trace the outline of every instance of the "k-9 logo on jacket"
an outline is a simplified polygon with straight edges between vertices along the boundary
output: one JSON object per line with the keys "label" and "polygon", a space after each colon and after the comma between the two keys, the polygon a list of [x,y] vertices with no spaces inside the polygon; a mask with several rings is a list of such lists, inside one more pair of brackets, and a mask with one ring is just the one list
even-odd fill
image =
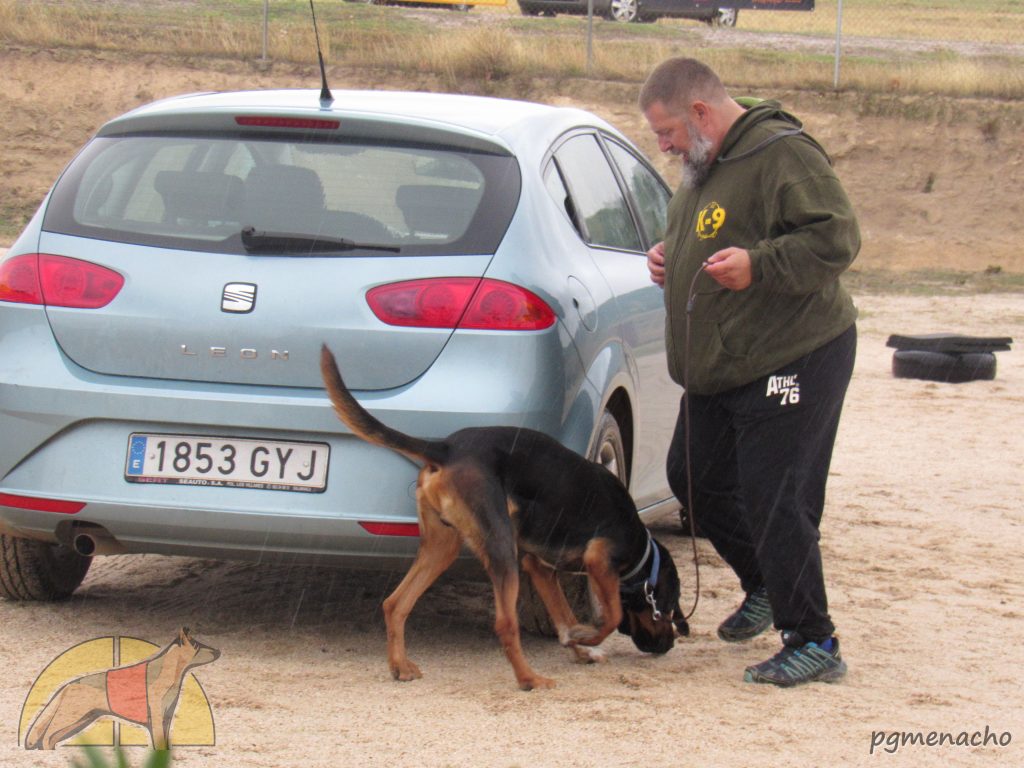
{"label": "k-9 logo on jacket", "polygon": [[703,208],[697,216],[696,233],[699,239],[704,240],[715,238],[726,219],[726,210],[716,202],[711,202]]}

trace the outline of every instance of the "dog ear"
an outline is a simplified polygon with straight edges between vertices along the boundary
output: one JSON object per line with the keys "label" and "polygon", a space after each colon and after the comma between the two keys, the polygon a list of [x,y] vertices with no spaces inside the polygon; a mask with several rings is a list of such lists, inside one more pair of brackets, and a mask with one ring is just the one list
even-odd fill
{"label": "dog ear", "polygon": [[673,618],[673,623],[676,629],[677,633],[680,637],[688,637],[690,633],[689,624],[684,616],[680,606],[677,604],[674,617]]}

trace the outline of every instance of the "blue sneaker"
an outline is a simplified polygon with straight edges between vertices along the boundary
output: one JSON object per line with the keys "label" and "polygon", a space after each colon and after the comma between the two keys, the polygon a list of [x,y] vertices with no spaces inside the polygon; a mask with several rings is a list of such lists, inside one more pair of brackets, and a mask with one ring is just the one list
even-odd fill
{"label": "blue sneaker", "polygon": [[744,682],[773,684],[782,687],[788,687],[809,682],[818,681],[831,683],[839,680],[847,673],[847,665],[841,658],[838,638],[834,637],[824,643],[806,642],[797,632],[783,632],[784,648],[770,659],[745,669]]}
{"label": "blue sneaker", "polygon": [[768,598],[766,588],[762,587],[748,594],[738,609],[721,623],[717,632],[719,639],[728,642],[739,642],[748,640],[760,634],[769,628],[773,622],[773,614]]}

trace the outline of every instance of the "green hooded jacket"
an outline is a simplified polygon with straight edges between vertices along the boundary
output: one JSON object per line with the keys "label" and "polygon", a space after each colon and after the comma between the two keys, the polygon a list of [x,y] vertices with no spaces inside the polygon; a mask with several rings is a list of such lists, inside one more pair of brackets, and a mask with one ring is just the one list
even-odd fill
{"label": "green hooded jacket", "polygon": [[[699,188],[679,188],[671,199],[665,245],[666,344],[671,377],[697,395],[711,395],[738,387],[776,371],[839,336],[855,322],[857,313],[851,297],[839,283],[839,275],[850,266],[860,247],[859,229],[853,209],[822,147],[802,130],[802,124],[773,101],[765,101],[749,108],[730,129],[705,182]],[[750,251],[753,283],[743,291],[726,290],[705,273],[696,274],[704,260],[728,246]]]}

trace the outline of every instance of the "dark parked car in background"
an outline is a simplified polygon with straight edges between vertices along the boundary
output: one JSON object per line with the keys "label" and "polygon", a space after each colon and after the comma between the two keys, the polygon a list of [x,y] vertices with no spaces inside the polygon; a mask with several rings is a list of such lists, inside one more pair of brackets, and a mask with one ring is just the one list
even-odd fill
{"label": "dark parked car in background", "polygon": [[[610,20],[625,22],[651,22],[663,17],[683,18],[703,21],[709,25],[735,27],[739,13],[736,9],[719,7],[716,3],[699,0],[593,0],[593,12]],[[520,10],[525,15],[587,14],[588,10],[588,0],[519,0]]]}

